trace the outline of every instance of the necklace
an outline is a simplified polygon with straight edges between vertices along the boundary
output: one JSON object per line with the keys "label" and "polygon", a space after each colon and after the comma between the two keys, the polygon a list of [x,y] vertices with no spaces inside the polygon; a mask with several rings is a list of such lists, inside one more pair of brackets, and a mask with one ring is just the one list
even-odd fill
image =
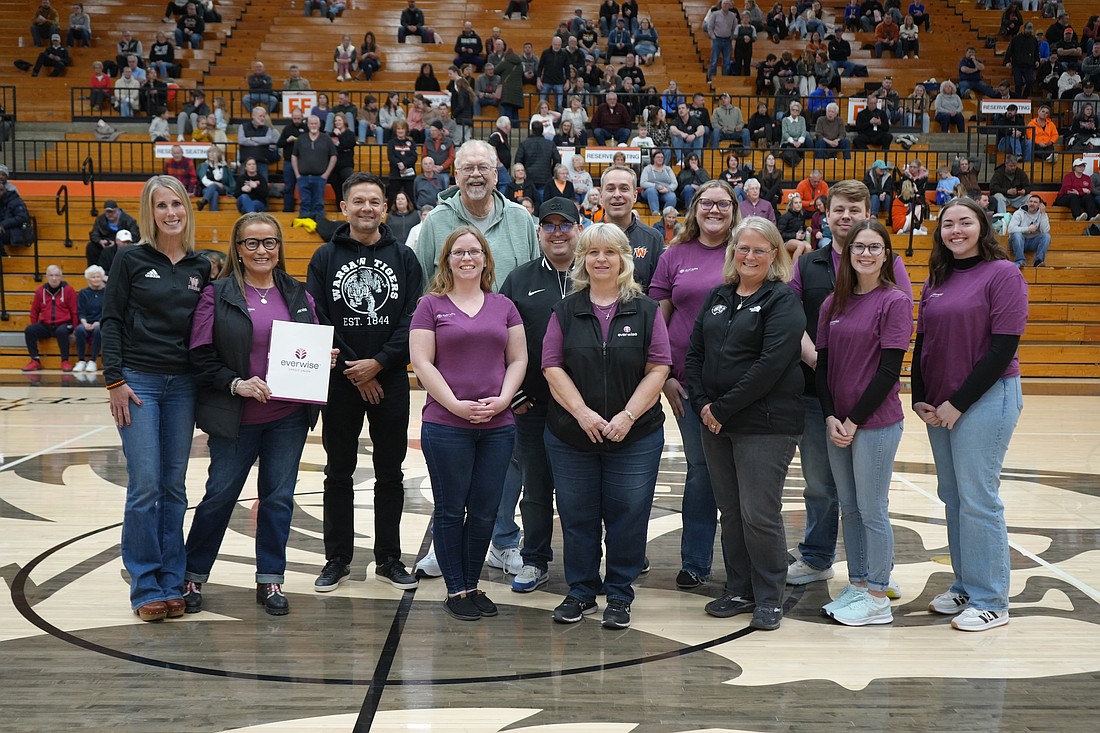
{"label": "necklace", "polygon": [[259,288],[250,284],[248,284],[257,294],[260,298],[260,303],[266,305],[267,303],[267,295],[274,286],[269,287],[265,290],[261,292]]}
{"label": "necklace", "polygon": [[616,307],[618,301],[617,300],[605,306],[593,302],[593,304],[600,312],[604,314],[605,321],[610,319],[612,310]]}

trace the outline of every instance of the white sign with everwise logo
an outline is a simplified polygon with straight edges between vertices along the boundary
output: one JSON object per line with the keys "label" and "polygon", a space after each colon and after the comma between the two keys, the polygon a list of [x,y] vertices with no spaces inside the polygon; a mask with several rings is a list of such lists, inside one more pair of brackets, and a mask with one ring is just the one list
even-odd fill
{"label": "white sign with everwise logo", "polygon": [[273,321],[268,358],[267,382],[272,392],[272,399],[319,404],[326,404],[330,373],[330,351],[333,345],[333,326],[281,321]]}

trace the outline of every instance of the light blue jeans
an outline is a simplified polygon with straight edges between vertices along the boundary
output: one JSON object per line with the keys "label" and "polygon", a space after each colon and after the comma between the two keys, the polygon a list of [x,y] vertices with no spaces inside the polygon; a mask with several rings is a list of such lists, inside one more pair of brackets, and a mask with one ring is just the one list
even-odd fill
{"label": "light blue jeans", "polygon": [[1008,610],[1010,559],[1003,503],[999,497],[1000,475],[1007,449],[1023,406],[1020,377],[999,379],[982,397],[963,414],[952,429],[928,426],[927,430],[937,472],[939,498],[944,502],[951,559],[955,579],[950,591],[968,596],[972,608],[1001,612]]}
{"label": "light blue jeans", "polygon": [[837,488],[848,568],[848,578],[853,583],[866,582],[871,590],[886,591],[893,563],[894,544],[888,509],[890,485],[894,460],[903,432],[903,421],[894,424],[880,428],[859,429],[850,447],[841,448],[829,441],[827,447],[831,469]]}
{"label": "light blue jeans", "polygon": [[132,609],[136,609],[148,603],[180,598],[184,579],[185,561],[183,519],[187,504],[185,480],[195,424],[194,418],[195,386],[190,374],[176,375],[150,374],[123,368],[123,376],[142,404],[130,403],[131,425],[119,428],[128,475],[122,532],[121,552],[124,565],[130,576]]}
{"label": "light blue jeans", "polygon": [[693,410],[689,400],[683,399],[685,417],[677,419],[687,466],[682,504],[681,567],[703,578],[710,578],[712,564],[714,540],[718,522],[717,508],[701,440],[702,426],[701,420]]}
{"label": "light blue jeans", "polygon": [[804,396],[805,416],[804,431],[798,444],[802,473],[805,481],[804,498],[806,510],[805,537],[799,548],[801,559],[818,570],[830,568],[834,560],[839,527],[839,505],[836,486],[829,460],[828,443],[821,406],[816,396]]}

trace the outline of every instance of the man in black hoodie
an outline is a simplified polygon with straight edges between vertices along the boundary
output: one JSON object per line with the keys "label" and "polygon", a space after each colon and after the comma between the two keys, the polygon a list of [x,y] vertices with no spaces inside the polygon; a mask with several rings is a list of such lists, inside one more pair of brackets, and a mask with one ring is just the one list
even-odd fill
{"label": "man in black hoodie", "polygon": [[423,272],[412,249],[396,241],[382,221],[387,207],[383,181],[373,174],[356,172],[344,182],[341,210],[349,222],[338,227],[332,238],[315,252],[308,267],[307,290],[315,301],[319,319],[335,328],[334,344],[340,352],[324,412],[323,443],[328,457],[324,487],[324,536],[326,563],[314,586],[318,592],[333,591],[349,574],[354,551],[354,476],[364,415],[368,419],[374,470],[374,552],[377,576],[404,591],[418,585],[401,560],[400,525],[404,492],[401,465],[406,455],[410,399],[407,373],[409,324],[418,299],[424,290]]}

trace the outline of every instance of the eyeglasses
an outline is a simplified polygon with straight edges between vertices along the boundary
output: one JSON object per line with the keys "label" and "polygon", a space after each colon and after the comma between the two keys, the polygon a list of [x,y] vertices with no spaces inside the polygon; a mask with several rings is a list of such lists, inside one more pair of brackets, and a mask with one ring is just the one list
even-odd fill
{"label": "eyeglasses", "polygon": [[556,232],[560,232],[564,234],[568,233],[576,226],[575,223],[569,222],[558,224],[542,224],[541,227],[547,233],[552,234]]}
{"label": "eyeglasses", "polygon": [[869,244],[855,243],[850,246],[853,254],[860,255],[867,253],[876,256],[881,255],[885,250],[885,245],[876,243],[874,244]]}
{"label": "eyeglasses", "polygon": [[450,253],[450,257],[456,259],[461,259],[468,256],[472,259],[477,259],[482,257],[485,252],[481,249],[471,249],[467,250],[452,250]]}
{"label": "eyeglasses", "polygon": [[746,246],[739,246],[735,248],[735,253],[743,257],[747,257],[750,253],[759,259],[767,256],[775,251],[775,248],[765,249],[750,248]]}
{"label": "eyeglasses", "polygon": [[471,175],[476,172],[484,176],[489,174],[494,169],[486,164],[479,165],[465,165],[456,169],[465,175]]}
{"label": "eyeglasses", "polygon": [[280,246],[281,242],[278,238],[271,237],[262,239],[252,238],[243,239],[238,242],[241,246],[250,251],[256,251],[262,245],[265,250],[270,251],[276,250]]}
{"label": "eyeglasses", "polygon": [[716,206],[720,212],[727,212],[732,206],[732,201],[727,200],[700,199],[698,205],[701,210],[706,211],[710,211]]}

